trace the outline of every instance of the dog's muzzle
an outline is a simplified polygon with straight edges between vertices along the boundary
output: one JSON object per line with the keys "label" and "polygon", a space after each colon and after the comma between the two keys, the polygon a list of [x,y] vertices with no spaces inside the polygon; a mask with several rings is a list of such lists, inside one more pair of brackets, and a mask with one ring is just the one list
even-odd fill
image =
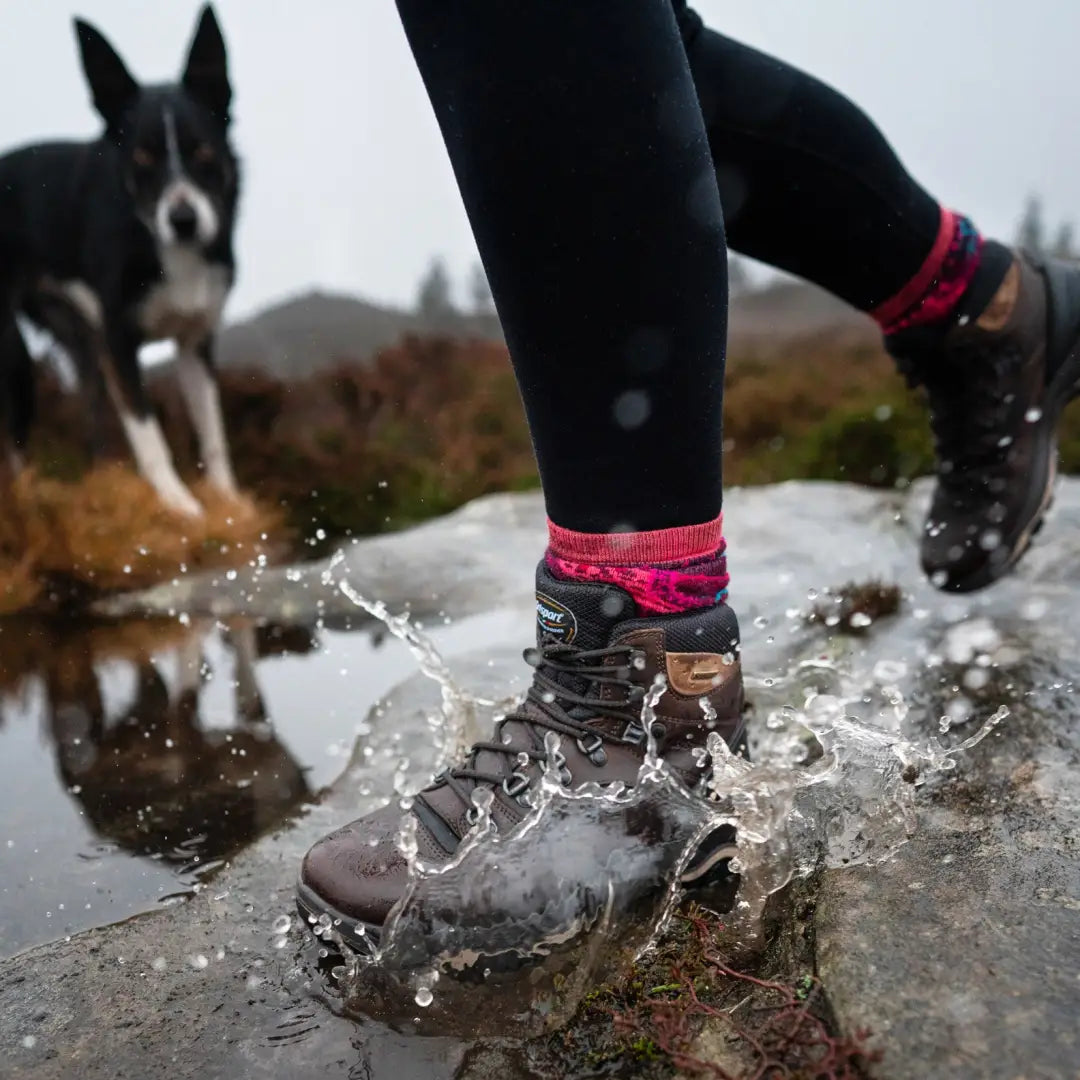
{"label": "dog's muzzle", "polygon": [[219,226],[218,216],[208,195],[184,177],[170,184],[160,196],[155,216],[155,230],[160,241],[165,245],[191,243],[209,244],[216,237]]}

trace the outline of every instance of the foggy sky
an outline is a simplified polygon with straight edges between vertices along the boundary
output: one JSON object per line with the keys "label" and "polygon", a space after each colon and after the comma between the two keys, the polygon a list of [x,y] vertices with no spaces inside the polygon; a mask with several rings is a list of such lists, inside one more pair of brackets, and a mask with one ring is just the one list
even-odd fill
{"label": "foggy sky", "polygon": [[[311,286],[347,291],[384,301],[411,303],[418,279],[434,252],[444,255],[457,278],[463,278],[476,253],[436,126],[391,0],[217,0],[216,7],[231,53],[236,141],[246,167],[237,249],[241,275],[228,310],[232,318]],[[1057,0],[699,0],[698,11],[717,29],[800,65],[852,96],[876,119],[915,175],[941,200],[972,215],[983,230],[1011,238],[1024,198],[1033,189],[1043,194],[1051,226],[1063,215],[1080,219],[1080,97],[1076,74],[1080,4]],[[7,6],[4,33],[0,35],[0,148],[48,137],[91,137],[99,128],[79,69],[69,17],[76,12],[94,22],[117,47],[136,76],[148,82],[175,77],[193,28],[197,5],[176,0],[77,0],[36,0]]]}

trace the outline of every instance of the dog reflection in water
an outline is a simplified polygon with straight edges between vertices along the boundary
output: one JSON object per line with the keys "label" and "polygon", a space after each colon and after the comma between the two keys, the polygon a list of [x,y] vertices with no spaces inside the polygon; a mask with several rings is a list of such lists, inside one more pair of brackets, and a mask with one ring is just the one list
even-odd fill
{"label": "dog reflection in water", "polygon": [[[244,625],[233,626],[225,636],[235,660],[233,721],[228,728],[205,728],[200,719],[200,702],[208,674],[203,649],[213,624],[184,628],[172,623],[157,632],[168,636],[144,648],[96,648],[84,634],[70,638],[68,647],[47,650],[38,668],[46,698],[46,719],[62,781],[83,806],[87,819],[101,836],[136,854],[160,856],[189,870],[206,868],[278,824],[311,795],[302,769],[273,734],[258,686],[255,664],[266,652],[301,651],[288,638]],[[146,625],[129,628],[145,643]],[[133,678],[134,686],[117,693],[116,684]]]}

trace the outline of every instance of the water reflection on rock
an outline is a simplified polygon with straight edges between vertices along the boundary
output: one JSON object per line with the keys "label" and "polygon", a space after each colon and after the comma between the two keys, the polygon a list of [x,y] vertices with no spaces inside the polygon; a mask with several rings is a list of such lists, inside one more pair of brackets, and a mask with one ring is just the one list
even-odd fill
{"label": "water reflection on rock", "polygon": [[[133,660],[134,694],[118,714],[107,717],[98,678],[91,657],[76,652],[68,666],[74,682],[63,687],[47,679],[47,716],[59,771],[70,793],[79,801],[98,834],[139,855],[159,855],[190,870],[225,857],[280,821],[310,793],[303,771],[274,734],[256,679],[257,642],[251,625],[234,627],[227,636],[236,658],[234,727],[205,730],[200,719],[200,692],[204,683],[202,645],[207,629],[191,629],[183,639],[154,656]],[[171,659],[177,676],[170,687],[160,667]]]}
{"label": "water reflection on rock", "polygon": [[[36,809],[46,818],[63,814],[57,798],[72,800],[89,841],[78,853],[84,863],[112,859],[123,853],[148,858],[162,867],[147,884],[154,898],[193,886],[232,854],[285,819],[312,794],[304,769],[280,738],[269,718],[256,667],[262,657],[310,651],[316,645],[310,631],[257,626],[245,621],[222,627],[211,621],[142,621],[119,624],[94,624],[22,619],[0,623],[0,739],[34,716],[51,755],[60,788],[35,787],[36,807],[23,806],[24,827],[5,814],[16,833],[7,846],[9,887],[25,867],[29,876],[61,849],[32,819]],[[217,707],[207,716],[207,691],[216,675],[206,656],[211,644],[229,664],[228,712]],[[38,907],[93,910],[91,903],[72,904],[82,891],[73,880],[68,889],[38,897]],[[18,947],[32,932],[7,926],[0,918],[0,946]],[[136,904],[120,874],[106,890],[123,905]],[[25,761],[15,752],[7,754],[5,773],[15,773]],[[34,844],[20,867],[18,852],[23,838]]]}

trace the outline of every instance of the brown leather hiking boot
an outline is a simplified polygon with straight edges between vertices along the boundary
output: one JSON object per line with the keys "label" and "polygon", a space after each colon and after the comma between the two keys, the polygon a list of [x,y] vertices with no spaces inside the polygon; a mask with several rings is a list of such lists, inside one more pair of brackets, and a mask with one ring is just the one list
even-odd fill
{"label": "brown leather hiking boot", "polygon": [[922,566],[937,588],[963,592],[983,588],[1008,572],[1023,555],[1052,501],[1057,455],[1057,429],[1063,408],[1075,394],[1080,374],[1080,269],[1057,261],[1041,262],[1020,253],[987,308],[974,319],[956,318],[946,327],[917,327],[886,338],[886,346],[910,384],[926,388],[938,455],[937,482],[921,543]]}
{"label": "brown leather hiking boot", "polygon": [[[646,734],[641,724],[642,701],[657,675],[663,674],[668,686],[655,708],[654,735],[660,755],[691,790],[702,782],[700,758],[709,732],[715,729],[729,745],[745,752],[737,620],[726,604],[685,614],[638,618],[630,595],[611,585],[558,581],[541,564],[537,573],[538,646],[524,654],[537,671],[523,705],[498,723],[492,740],[475,744],[464,763],[439,776],[413,801],[419,859],[435,866],[450,859],[475,820],[474,789],[482,785],[492,790],[491,817],[500,833],[510,832],[526,815],[546,761],[545,734],[555,731],[562,739],[555,766],[570,789],[587,782],[635,784],[646,750]],[[298,886],[298,905],[309,916],[329,915],[347,943],[366,951],[407,885],[407,863],[397,845],[404,811],[395,803],[334,833],[315,844],[303,861]],[[723,829],[705,842],[683,880],[699,880],[735,853],[731,831]],[[709,720],[701,702],[708,702],[716,716]]]}

